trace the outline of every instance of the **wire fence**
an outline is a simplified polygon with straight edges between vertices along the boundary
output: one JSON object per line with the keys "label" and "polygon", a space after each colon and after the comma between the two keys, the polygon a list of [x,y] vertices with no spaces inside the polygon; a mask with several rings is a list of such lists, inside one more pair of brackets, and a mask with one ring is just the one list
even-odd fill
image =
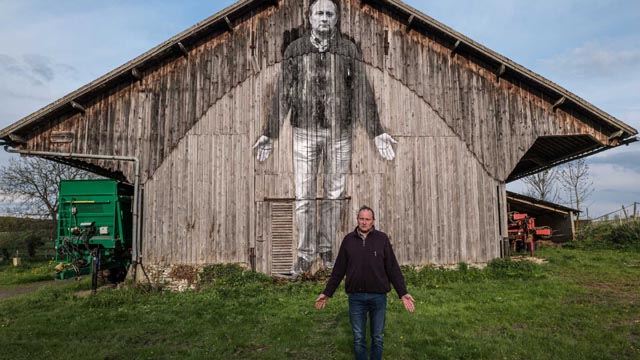
{"label": "wire fence", "polygon": [[637,219],[640,215],[640,202],[635,202],[625,206],[624,204],[621,208],[606,214],[600,216],[596,218],[589,219],[589,221],[594,222],[599,222],[614,221],[623,222]]}

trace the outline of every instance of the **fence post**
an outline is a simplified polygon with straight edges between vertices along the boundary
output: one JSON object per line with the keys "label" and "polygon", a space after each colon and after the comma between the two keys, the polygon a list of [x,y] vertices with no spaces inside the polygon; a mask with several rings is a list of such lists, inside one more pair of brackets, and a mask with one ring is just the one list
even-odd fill
{"label": "fence post", "polygon": [[633,217],[636,218],[637,216],[637,202],[634,202],[633,207]]}
{"label": "fence post", "polygon": [[628,214],[624,205],[623,204],[622,208],[625,218],[626,221],[628,218]]}

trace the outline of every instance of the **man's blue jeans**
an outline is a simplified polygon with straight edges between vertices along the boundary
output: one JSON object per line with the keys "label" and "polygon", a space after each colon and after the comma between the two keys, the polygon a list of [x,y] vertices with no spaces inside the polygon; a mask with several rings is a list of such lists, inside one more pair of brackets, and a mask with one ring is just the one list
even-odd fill
{"label": "man's blue jeans", "polygon": [[387,299],[386,294],[360,293],[349,294],[349,313],[354,339],[355,360],[367,360],[366,332],[367,316],[369,314],[370,322],[370,331],[372,342],[370,359],[382,359],[383,345],[383,332],[385,321]]}

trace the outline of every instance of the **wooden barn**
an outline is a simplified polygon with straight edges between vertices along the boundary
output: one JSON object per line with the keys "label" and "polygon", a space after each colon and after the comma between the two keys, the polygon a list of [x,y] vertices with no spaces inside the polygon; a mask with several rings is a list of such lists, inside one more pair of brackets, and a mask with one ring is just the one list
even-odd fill
{"label": "wooden barn", "polygon": [[345,233],[354,230],[356,210],[365,203],[376,210],[377,226],[389,234],[400,264],[430,264],[483,263],[503,255],[507,224],[506,183],[567,161],[631,142],[638,131],[561,87],[396,0],[336,0],[317,12],[311,0],[245,0],[230,6],[109,73],[0,131],[0,139],[19,151],[60,161],[138,186],[140,193],[134,259],[156,274],[178,265],[198,267],[215,263],[241,263],[267,274],[288,274],[301,256],[316,267],[336,249]]}

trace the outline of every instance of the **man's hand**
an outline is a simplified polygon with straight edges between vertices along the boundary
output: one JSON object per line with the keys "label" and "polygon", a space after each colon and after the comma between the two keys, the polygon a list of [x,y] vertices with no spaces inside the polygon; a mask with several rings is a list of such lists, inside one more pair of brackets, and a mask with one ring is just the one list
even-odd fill
{"label": "man's hand", "polygon": [[395,153],[393,149],[392,144],[397,144],[397,141],[392,138],[389,134],[385,133],[379,135],[374,138],[374,142],[381,156],[386,160],[390,161],[395,158]]}
{"label": "man's hand", "polygon": [[253,147],[254,149],[257,148],[257,152],[256,159],[261,162],[265,161],[270,155],[273,149],[273,140],[266,136],[262,135],[257,141]]}
{"label": "man's hand", "polygon": [[412,313],[414,312],[415,308],[414,304],[415,300],[414,299],[410,294],[405,294],[401,299],[406,310]]}
{"label": "man's hand", "polygon": [[320,294],[316,300],[315,304],[315,308],[318,310],[320,310],[324,308],[329,298],[328,296],[324,294]]}

